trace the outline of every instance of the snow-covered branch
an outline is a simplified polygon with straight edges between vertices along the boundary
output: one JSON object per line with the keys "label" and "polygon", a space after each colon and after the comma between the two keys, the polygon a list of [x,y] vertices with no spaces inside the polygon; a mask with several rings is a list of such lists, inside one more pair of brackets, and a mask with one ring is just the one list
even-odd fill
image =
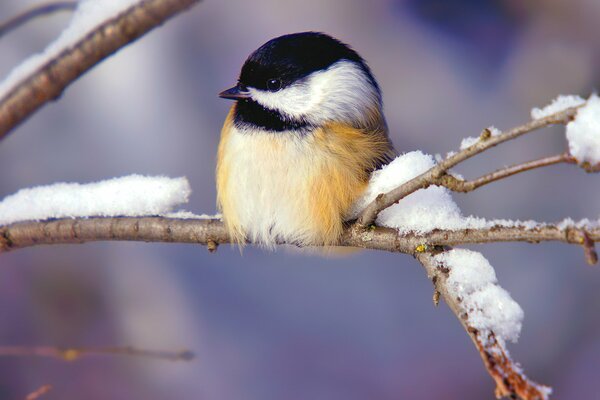
{"label": "snow-covered branch", "polygon": [[[432,185],[438,185],[447,187],[452,190],[465,191],[462,187],[457,186],[455,181],[444,179],[450,169],[463,162],[495,146],[539,129],[555,124],[566,124],[574,118],[577,112],[577,107],[570,107],[521,125],[502,133],[488,128],[484,129],[479,138],[467,141],[468,145],[458,152],[450,155],[445,159],[415,178],[388,192],[379,194],[363,211],[358,219],[357,223],[363,226],[373,223],[380,212],[420,189],[428,188]],[[520,167],[510,173],[501,173],[492,180],[498,180],[532,168]],[[474,186],[472,190],[482,185]],[[484,182],[489,179],[483,178]]]}
{"label": "snow-covered branch", "polygon": [[[121,13],[122,4],[112,11],[110,5],[104,8],[109,14],[89,11],[83,6],[76,10],[80,18],[74,18],[70,27],[43,53],[32,57],[15,70],[7,79],[0,84],[0,139],[47,102],[57,99],[67,86],[94,66],[120,49],[199,1],[195,0],[128,0],[123,3],[132,6]],[[110,12],[118,13],[110,16]]]}
{"label": "snow-covered branch", "polygon": [[430,253],[419,253],[416,258],[423,266],[434,285],[436,298],[441,297],[456,316],[476,347],[488,372],[496,383],[496,396],[533,400],[542,400],[547,399],[552,389],[536,383],[527,378],[520,367],[512,361],[505,345],[505,340],[515,340],[520,330],[523,312],[504,290],[497,285],[495,275],[489,263],[478,253],[466,250],[454,250],[438,254]]}

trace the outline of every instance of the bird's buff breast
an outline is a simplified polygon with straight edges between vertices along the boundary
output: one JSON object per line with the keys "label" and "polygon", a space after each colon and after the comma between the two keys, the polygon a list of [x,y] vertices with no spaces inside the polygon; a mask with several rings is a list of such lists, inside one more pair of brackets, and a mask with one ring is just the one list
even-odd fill
{"label": "bird's buff breast", "polygon": [[252,242],[270,246],[280,240],[301,245],[334,243],[341,234],[343,215],[363,189],[363,185],[345,177],[344,169],[326,149],[321,150],[318,141],[318,135],[289,132],[276,132],[272,133],[247,131],[241,132],[231,125],[230,130],[224,130],[219,147],[217,174],[218,201],[230,234],[240,243],[246,238]]}

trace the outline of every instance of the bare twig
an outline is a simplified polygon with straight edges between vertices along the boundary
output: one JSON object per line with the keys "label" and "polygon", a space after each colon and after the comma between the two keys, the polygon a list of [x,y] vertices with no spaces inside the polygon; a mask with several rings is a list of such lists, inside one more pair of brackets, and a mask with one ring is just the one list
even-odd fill
{"label": "bare twig", "polygon": [[452,295],[445,284],[448,276],[447,270],[439,267],[437,262],[433,258],[433,253],[426,252],[417,255],[418,261],[422,264],[435,287],[435,291],[442,297],[450,309],[456,316],[474,343],[481,357],[488,372],[496,384],[496,394],[498,398],[507,396],[524,400],[547,400],[548,388],[530,381],[525,375],[519,366],[515,365],[508,355],[503,343],[497,339],[494,332],[489,333],[486,337],[482,337],[480,332],[469,325],[467,317],[460,305],[460,300]]}
{"label": "bare twig", "polygon": [[38,399],[42,396],[49,392],[52,388],[52,386],[48,384],[42,386],[33,392],[27,395],[25,399],[26,400],[34,400]]}
{"label": "bare twig", "polygon": [[409,195],[420,189],[423,189],[435,184],[449,169],[466,160],[482,152],[499,144],[516,138],[525,134],[550,125],[557,124],[565,124],[572,120],[576,114],[578,107],[573,107],[546,117],[531,121],[495,136],[487,134],[482,134],[477,142],[472,145],[445,159],[427,171],[396,188],[387,193],[378,195],[376,199],[365,208],[357,220],[359,226],[365,227],[372,223],[376,218],[380,211],[389,207]]}
{"label": "bare twig", "polygon": [[[81,243],[93,241],[132,241],[189,243],[206,245],[227,243],[231,241],[222,222],[217,219],[180,219],[161,217],[117,217],[113,218],[73,218],[44,221],[21,222],[0,227],[0,253],[27,247],[45,244],[56,244]],[[559,227],[555,225],[540,224],[536,228],[530,229],[518,226],[497,226],[479,229],[445,230],[437,230],[421,235],[412,233],[400,234],[395,229],[380,227],[365,230],[354,226],[347,228],[341,238],[339,245],[381,250],[409,254],[424,252],[434,246],[450,246],[460,244],[468,244],[502,242],[525,242],[536,243],[544,241],[556,241],[572,244],[583,245],[582,238],[584,233],[590,242],[600,241],[600,227],[592,227],[588,229],[573,227]]]}
{"label": "bare twig", "polygon": [[567,153],[543,158],[519,164],[504,168],[502,168],[473,180],[466,181],[449,174],[445,174],[435,180],[434,184],[445,187],[453,191],[460,192],[469,192],[487,184],[500,180],[519,173],[556,164],[562,163],[577,164],[576,158]]}
{"label": "bare twig", "polygon": [[140,349],[127,346],[128,347],[73,347],[63,348],[47,346],[30,347],[24,346],[0,346],[0,356],[27,356],[50,357],[58,358],[67,361],[74,361],[84,356],[99,355],[119,355],[141,357],[151,358],[172,361],[188,361],[194,358],[193,353],[187,350],[177,351],[160,351]]}
{"label": "bare twig", "polygon": [[0,37],[11,31],[36,18],[60,11],[71,10],[75,9],[77,5],[77,1],[52,1],[35,5],[19,14],[0,24]]}
{"label": "bare twig", "polygon": [[59,97],[66,87],[95,65],[121,48],[132,42],[178,13],[184,11],[200,0],[143,0],[115,18],[100,25],[78,42],[41,67],[31,75],[25,79],[0,100],[0,139],[36,111],[40,107],[46,103]]}

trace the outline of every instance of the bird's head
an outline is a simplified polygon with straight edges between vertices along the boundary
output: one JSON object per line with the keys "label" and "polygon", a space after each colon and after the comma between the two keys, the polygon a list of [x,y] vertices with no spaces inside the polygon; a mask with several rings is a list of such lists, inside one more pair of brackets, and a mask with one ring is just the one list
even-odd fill
{"label": "bird's head", "polygon": [[253,52],[243,65],[237,85],[220,93],[220,97],[239,101],[236,107],[236,124],[253,124],[268,130],[284,130],[302,127],[307,125],[316,126],[332,121],[358,125],[370,119],[373,112],[381,112],[381,93],[377,83],[365,61],[349,46],[326,34],[313,32],[304,32],[286,35],[272,39]]}

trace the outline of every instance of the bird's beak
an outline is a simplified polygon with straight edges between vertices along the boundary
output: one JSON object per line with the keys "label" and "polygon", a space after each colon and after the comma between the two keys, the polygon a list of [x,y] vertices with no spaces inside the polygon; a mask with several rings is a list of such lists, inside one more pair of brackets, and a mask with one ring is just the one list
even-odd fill
{"label": "bird's beak", "polygon": [[219,97],[227,99],[235,100],[246,99],[250,97],[250,93],[248,91],[240,89],[240,85],[235,86],[220,93],[219,92]]}

